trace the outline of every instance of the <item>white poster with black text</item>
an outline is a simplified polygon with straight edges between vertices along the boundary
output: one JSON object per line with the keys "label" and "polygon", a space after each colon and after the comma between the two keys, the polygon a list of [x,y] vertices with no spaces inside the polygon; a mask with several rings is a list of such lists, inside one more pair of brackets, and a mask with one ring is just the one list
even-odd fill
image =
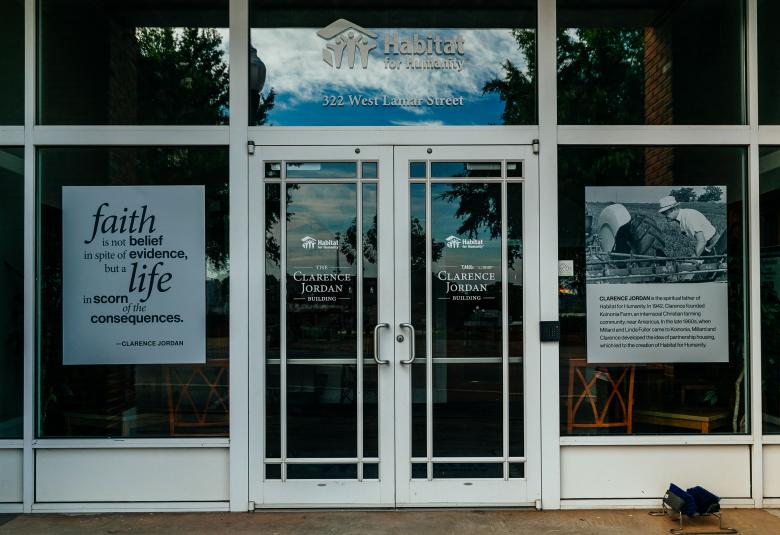
{"label": "white poster with black text", "polygon": [[586,267],[587,361],[596,364],[611,364],[693,362],[727,362],[729,357],[728,330],[728,295],[726,186],[624,186],[620,187],[587,187],[585,191],[586,213]]}
{"label": "white poster with black text", "polygon": [[203,186],[128,186],[82,187],[62,187],[63,261],[62,265],[63,361],[64,365],[103,364],[159,364],[204,363],[206,350],[205,315],[205,194]]}

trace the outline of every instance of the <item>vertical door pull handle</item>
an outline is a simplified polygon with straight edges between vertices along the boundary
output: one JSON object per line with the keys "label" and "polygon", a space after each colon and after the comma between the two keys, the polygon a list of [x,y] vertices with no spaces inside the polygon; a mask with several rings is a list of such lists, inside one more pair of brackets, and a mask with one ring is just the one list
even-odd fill
{"label": "vertical door pull handle", "polygon": [[416,355],[415,331],[413,326],[409,323],[400,323],[398,327],[410,329],[410,356],[408,360],[400,360],[401,364],[411,364],[414,362]]}
{"label": "vertical door pull handle", "polygon": [[374,328],[374,350],[373,357],[375,361],[378,365],[382,365],[389,364],[389,360],[381,360],[379,357],[379,351],[378,334],[380,329],[390,327],[390,323],[378,323]]}

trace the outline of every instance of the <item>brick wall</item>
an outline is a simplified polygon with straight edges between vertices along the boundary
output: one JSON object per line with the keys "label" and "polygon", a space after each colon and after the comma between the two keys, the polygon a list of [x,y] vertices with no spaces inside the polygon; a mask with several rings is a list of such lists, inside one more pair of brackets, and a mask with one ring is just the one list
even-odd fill
{"label": "brick wall", "polygon": [[[671,32],[666,23],[661,25],[646,27],[644,31],[644,93],[645,123],[649,125],[671,125],[673,121],[672,51],[672,43]],[[672,183],[673,173],[673,149],[664,147],[647,147],[645,151],[645,184],[650,185],[664,185]]]}

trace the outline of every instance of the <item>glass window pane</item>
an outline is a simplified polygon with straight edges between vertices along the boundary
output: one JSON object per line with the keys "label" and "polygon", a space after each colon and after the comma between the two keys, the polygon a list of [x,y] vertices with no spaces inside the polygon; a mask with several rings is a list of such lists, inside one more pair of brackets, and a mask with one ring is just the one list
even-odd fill
{"label": "glass window pane", "polygon": [[299,479],[309,479],[313,480],[330,479],[357,479],[357,464],[287,464],[287,477],[292,480]]}
{"label": "glass window pane", "polygon": [[[287,458],[351,458],[357,456],[357,438],[356,370],[354,365],[287,365]],[[288,476],[293,478],[290,469],[295,465],[288,465]]]}
{"label": "glass window pane", "polygon": [[525,471],[524,469],[525,465],[520,463],[511,463],[509,466],[509,478],[525,478]]}
{"label": "glass window pane", "polygon": [[501,185],[497,183],[438,183],[431,184],[431,264],[432,338],[433,358],[497,358],[502,356],[502,233],[501,226],[502,214]]}
{"label": "glass window pane", "polygon": [[364,464],[363,469],[363,479],[379,479],[379,465],[374,463],[369,464]]}
{"label": "glass window pane", "polygon": [[0,73],[2,73],[2,83],[0,83],[0,125],[24,125],[24,1],[5,1],[0,3]]}
{"label": "glass window pane", "polygon": [[184,0],[38,0],[38,124],[107,124],[116,125],[149,124],[169,125],[224,124],[228,122],[228,0],[210,0],[194,3]]}
{"label": "glass window pane", "polygon": [[[275,362],[266,366],[265,386],[266,390],[265,420],[265,455],[269,458],[281,458],[281,440],[280,436],[281,420],[280,360],[281,356],[281,224],[280,216],[282,205],[280,195],[282,185],[278,183],[265,184],[265,294],[266,360]],[[277,165],[281,169],[281,163],[271,164],[266,163],[266,170],[269,165]]]}
{"label": "glass window pane", "polygon": [[507,178],[523,178],[523,162],[506,162],[507,168]]}
{"label": "glass window pane", "polygon": [[378,162],[362,162],[362,178],[377,178],[378,168]]}
{"label": "glass window pane", "polygon": [[280,396],[281,392],[280,387],[280,364],[268,364],[266,367],[266,413],[264,422],[265,424],[265,454],[266,458],[281,458],[281,413]]}
{"label": "glass window pane", "polygon": [[498,479],[503,477],[503,465],[500,463],[433,463],[433,477],[444,479],[458,478],[479,479]]}
{"label": "glass window pane", "polygon": [[286,344],[287,358],[344,358],[355,359],[357,355],[356,238],[357,188],[355,183],[311,183],[287,184],[286,230],[287,290],[286,300],[287,308]]}
{"label": "glass window pane", "polygon": [[[426,301],[426,274],[427,270],[426,259],[427,222],[426,203],[427,185],[420,183],[409,184],[410,194],[410,233],[409,237],[410,249],[410,285],[411,307],[411,322],[415,327],[415,340],[416,356],[424,358],[427,352],[426,335],[427,326]],[[421,361],[416,360],[415,364]]]}
{"label": "glass window pane", "polygon": [[[413,183],[409,185],[410,191],[410,233],[409,237],[410,249],[410,274],[411,322],[415,327],[415,337],[416,359],[413,364],[411,373],[412,405],[411,410],[412,456],[423,457],[427,456],[426,427],[427,418],[426,407],[426,368],[425,359],[427,354],[426,343],[427,316],[426,311],[426,279],[427,275],[426,254],[427,226],[426,201],[427,185],[422,183]],[[421,165],[423,178],[425,175],[425,162],[413,162],[409,166]],[[423,477],[427,477],[427,467],[423,465]],[[418,465],[413,465],[413,470],[420,469]]]}
{"label": "glass window pane", "polygon": [[[226,147],[170,148],[91,147],[87,148],[40,148],[37,155],[38,217],[38,347],[37,436],[42,437],[155,437],[201,435],[228,436],[228,358],[229,354],[228,303],[229,277],[228,240],[228,151]],[[62,219],[61,196],[62,186],[82,186],[139,185],[205,185],[206,284],[200,290],[206,293],[206,363],[202,365],[62,365]]]}
{"label": "glass window pane", "polygon": [[[523,184],[510,182],[507,186],[507,271],[508,309],[509,367],[508,371],[509,393],[509,456],[524,457],[524,376],[523,372],[524,352],[524,332],[523,312],[524,306],[523,283]],[[517,162],[517,166],[521,167],[521,162]]]}
{"label": "glass window pane", "polygon": [[427,464],[419,463],[412,463],[412,479],[427,479]]}
{"label": "glass window pane", "polygon": [[23,310],[24,253],[24,151],[20,148],[0,148],[0,189],[2,196],[0,203],[0,234],[3,238],[0,248],[0,439],[22,439],[23,401],[23,314],[19,313]]}
{"label": "glass window pane", "polygon": [[502,375],[501,364],[492,364],[481,362],[472,364],[434,363],[433,368],[433,456],[438,457],[499,457],[503,456],[502,443]]}
{"label": "glass window pane", "polygon": [[761,286],[762,355],[763,405],[763,433],[780,433],[780,339],[777,334],[780,330],[780,213],[777,209],[780,198],[780,147],[763,147],[760,151],[760,192]]}
{"label": "glass window pane", "polygon": [[412,366],[411,376],[412,390],[411,423],[412,443],[412,457],[427,457],[427,440],[426,383],[426,368],[425,361],[415,360]]}
{"label": "glass window pane", "polygon": [[335,125],[536,124],[536,0],[501,0],[477,5],[465,1],[445,2],[438,0],[421,5],[382,1],[368,5],[327,0],[318,2],[299,0],[283,2],[250,1],[250,125]]}
{"label": "glass window pane", "polygon": [[281,178],[281,163],[277,162],[266,162],[265,165],[265,178]]}
{"label": "glass window pane", "polygon": [[[573,276],[560,276],[560,318],[561,434],[566,435],[601,434],[656,434],[747,433],[748,413],[745,321],[746,291],[746,170],[747,150],[740,147],[688,147],[559,147],[559,261],[573,261]],[[600,316],[587,309],[587,294],[603,284],[586,284],[586,258],[589,273],[597,259],[615,281],[607,287],[617,295],[642,296],[642,284],[650,292],[671,291],[675,295],[714,295],[713,306],[727,311],[726,362],[691,361],[691,352],[681,343],[669,341],[644,354],[626,345],[623,362],[593,364],[595,350],[588,351],[588,336],[606,336],[599,333]],[[652,336],[630,324],[633,319],[621,311],[614,329],[630,334],[625,339],[639,347],[643,336]],[[705,236],[706,229],[688,234],[682,223],[697,213],[717,233]],[[674,330],[680,338],[695,330],[687,323]],[[700,325],[716,315],[712,307],[702,312]],[[717,249],[727,251],[725,267]],[[597,186],[602,198],[594,199],[591,192]],[[598,329],[592,332],[586,324],[595,320]],[[634,307],[640,319],[650,313]],[[633,255],[634,261],[626,267],[625,258]],[[595,410],[586,398],[593,396]],[[670,197],[676,207],[668,209]],[[727,279],[720,278],[726,268]],[[700,237],[704,243],[699,254]]]}
{"label": "glass window pane", "polygon": [[362,343],[363,389],[363,424],[364,456],[371,457],[378,456],[379,430],[378,368],[372,360],[374,340],[373,328],[379,323],[379,300],[378,267],[379,255],[386,252],[378,248],[378,184],[368,183],[362,185],[362,238],[361,243],[363,254],[362,295],[363,321]]}
{"label": "glass window pane", "polygon": [[775,0],[758,0],[758,16],[757,20],[758,30],[758,88],[759,120],[760,124],[780,124],[780,49],[777,34],[780,17],[780,3]]}
{"label": "glass window pane", "polygon": [[501,177],[501,162],[431,162],[431,178],[447,178],[470,177],[488,178],[489,177]]}
{"label": "glass window pane", "polygon": [[295,178],[357,178],[357,162],[352,162],[288,162],[286,165],[286,176],[288,179]]}
{"label": "glass window pane", "polygon": [[281,479],[281,464],[265,464],[265,479],[270,480],[276,480]]}
{"label": "glass window pane", "polygon": [[746,118],[745,31],[745,0],[617,0],[606,4],[582,0],[558,0],[558,119],[560,124],[745,124]]}
{"label": "glass window pane", "polygon": [[410,178],[426,178],[426,162],[410,162],[409,166],[409,170]]}

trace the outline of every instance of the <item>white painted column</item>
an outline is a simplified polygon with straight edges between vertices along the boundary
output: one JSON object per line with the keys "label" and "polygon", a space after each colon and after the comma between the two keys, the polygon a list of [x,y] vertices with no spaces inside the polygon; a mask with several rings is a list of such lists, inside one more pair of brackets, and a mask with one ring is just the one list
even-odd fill
{"label": "white painted column", "polygon": [[[558,321],[558,265],[557,186],[557,77],[556,54],[556,0],[539,0],[537,36],[539,134],[540,145],[539,162],[540,206],[540,300],[542,321]],[[542,451],[542,507],[546,509],[560,509],[561,474],[560,451],[559,368],[559,343],[541,342],[541,429]],[[529,326],[536,329],[540,326]]]}
{"label": "white painted column", "polygon": [[35,75],[36,71],[35,46],[35,0],[25,0],[25,13],[24,60],[25,68],[24,159],[24,302],[23,359],[23,387],[24,391],[23,410],[23,512],[31,512],[35,497],[34,480],[35,473],[33,445],[35,426],[35,237],[35,148],[33,144],[33,129],[35,121]]}
{"label": "white painted column", "polygon": [[748,232],[749,248],[748,252],[749,258],[748,266],[749,314],[750,319],[748,336],[749,344],[749,358],[747,364],[750,370],[749,390],[744,394],[750,398],[750,427],[753,436],[751,474],[752,491],[755,507],[759,508],[763,506],[764,482],[763,472],[762,363],[761,350],[760,239],[760,187],[758,123],[757,26],[757,0],[748,0],[747,31],[748,63],[747,67],[748,109],[750,136],[748,175],[748,199],[747,203],[749,218]]}
{"label": "white painted column", "polygon": [[230,26],[229,40],[230,76],[229,181],[230,223],[229,227],[230,287],[229,319],[230,323],[230,463],[230,511],[247,511],[249,499],[249,430],[248,409],[249,405],[248,304],[249,295],[248,264],[249,241],[248,236],[248,155],[247,151],[249,104],[248,70],[249,30],[249,11],[248,0],[229,0]]}

